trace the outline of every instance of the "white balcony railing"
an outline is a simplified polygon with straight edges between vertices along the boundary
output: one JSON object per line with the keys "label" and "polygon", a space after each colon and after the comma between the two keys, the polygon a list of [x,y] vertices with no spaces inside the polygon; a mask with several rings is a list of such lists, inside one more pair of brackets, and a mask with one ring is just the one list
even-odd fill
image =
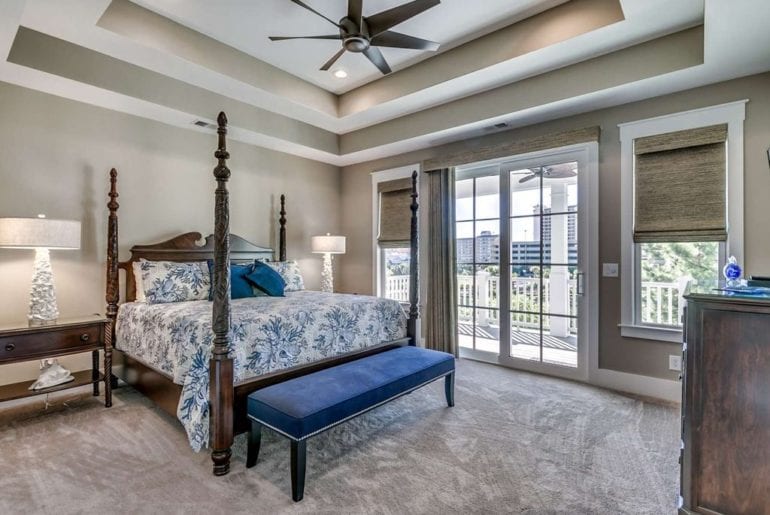
{"label": "white balcony railing", "polygon": [[[480,271],[476,276],[475,301],[473,287],[475,278],[470,275],[458,275],[457,303],[461,306],[476,305],[476,326],[499,326],[499,306],[500,278]],[[541,289],[539,278],[527,278],[518,277],[512,278],[511,293],[512,326],[524,328],[540,328],[539,303],[542,294],[544,312],[549,312],[551,281],[545,278]],[[642,322],[651,324],[678,325],[680,306],[680,288],[678,283],[643,282],[641,286]],[[386,297],[403,302],[408,302],[409,275],[388,276],[386,283]],[[576,294],[576,280],[570,278],[567,283],[569,313],[562,314],[577,317],[578,311],[578,298]],[[473,323],[473,308],[458,307],[458,321],[462,323]],[[571,317],[569,327],[571,333],[577,330],[577,319]],[[550,317],[543,317],[543,328],[549,328]]]}

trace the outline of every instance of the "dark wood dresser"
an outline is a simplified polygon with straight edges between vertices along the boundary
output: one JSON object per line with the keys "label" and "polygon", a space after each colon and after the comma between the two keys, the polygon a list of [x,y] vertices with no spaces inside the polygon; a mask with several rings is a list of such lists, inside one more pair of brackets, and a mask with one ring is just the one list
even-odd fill
{"label": "dark wood dresser", "polygon": [[679,514],[770,514],[770,297],[729,295],[715,291],[702,293],[692,291],[687,296],[684,355],[682,422],[681,486],[682,505]]}

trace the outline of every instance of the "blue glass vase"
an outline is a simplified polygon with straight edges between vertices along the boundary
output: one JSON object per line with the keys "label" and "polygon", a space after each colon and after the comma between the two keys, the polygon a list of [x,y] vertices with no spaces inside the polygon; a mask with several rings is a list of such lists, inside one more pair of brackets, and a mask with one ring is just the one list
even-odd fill
{"label": "blue glass vase", "polygon": [[729,287],[734,287],[740,284],[739,280],[742,274],[742,270],[734,256],[730,256],[728,263],[724,266],[723,271],[723,275],[726,281],[726,285]]}

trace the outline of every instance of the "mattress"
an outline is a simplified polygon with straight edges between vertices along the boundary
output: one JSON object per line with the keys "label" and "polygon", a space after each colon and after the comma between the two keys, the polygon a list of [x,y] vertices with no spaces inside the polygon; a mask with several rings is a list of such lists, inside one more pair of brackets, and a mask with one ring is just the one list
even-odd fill
{"label": "mattress", "polygon": [[[406,336],[406,317],[400,304],[396,301],[376,297],[307,291],[289,292],[285,297],[260,297],[232,300],[230,356],[234,359],[234,375],[237,382],[264,374],[370,347]],[[164,374],[183,387],[177,415],[187,433],[192,448],[197,451],[207,446],[209,427],[208,407],[209,391],[209,364],[213,335],[211,327],[212,303],[206,300],[164,304],[126,303],[120,306],[116,322],[115,347]]]}

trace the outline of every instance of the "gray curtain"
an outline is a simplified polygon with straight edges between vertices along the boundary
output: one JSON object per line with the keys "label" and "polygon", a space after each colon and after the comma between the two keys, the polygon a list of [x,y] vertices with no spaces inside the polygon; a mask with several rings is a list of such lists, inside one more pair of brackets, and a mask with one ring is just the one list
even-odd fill
{"label": "gray curtain", "polygon": [[456,269],[455,214],[454,210],[455,194],[455,174],[453,168],[444,168],[427,172],[429,189],[428,208],[429,227],[428,236],[428,264],[427,269],[426,344],[427,348],[458,355],[456,301]]}

